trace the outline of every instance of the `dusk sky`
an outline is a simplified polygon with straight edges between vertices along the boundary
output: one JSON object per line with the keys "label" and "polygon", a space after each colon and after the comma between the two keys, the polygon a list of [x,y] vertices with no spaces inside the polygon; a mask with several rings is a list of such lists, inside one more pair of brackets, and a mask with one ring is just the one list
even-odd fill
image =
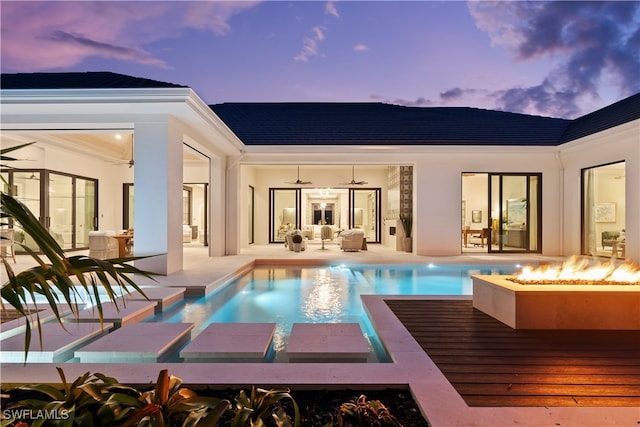
{"label": "dusk sky", "polygon": [[2,0],[1,5],[1,67],[3,73],[30,72],[108,71],[190,86],[208,104],[227,102],[382,102],[415,106],[467,106],[573,119],[640,91],[640,1],[587,2],[339,1],[206,1],[14,2]]}

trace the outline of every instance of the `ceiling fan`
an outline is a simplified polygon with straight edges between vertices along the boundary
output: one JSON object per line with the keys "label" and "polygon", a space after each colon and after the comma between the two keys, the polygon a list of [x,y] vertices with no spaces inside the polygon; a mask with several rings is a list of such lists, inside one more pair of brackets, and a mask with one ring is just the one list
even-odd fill
{"label": "ceiling fan", "polygon": [[304,181],[300,180],[300,176],[299,171],[300,167],[298,165],[297,170],[297,180],[295,181],[288,181],[285,183],[299,185],[305,185],[313,183],[309,181]]}
{"label": "ceiling fan", "polygon": [[130,149],[130,153],[129,160],[124,160],[120,162],[115,162],[115,164],[127,164],[129,168],[133,167],[134,165],[134,146],[133,135],[131,139]]}
{"label": "ceiling fan", "polygon": [[349,182],[344,182],[339,184],[344,185],[364,185],[369,183],[366,181],[356,181],[355,178],[355,168],[356,167],[352,166],[352,180]]}

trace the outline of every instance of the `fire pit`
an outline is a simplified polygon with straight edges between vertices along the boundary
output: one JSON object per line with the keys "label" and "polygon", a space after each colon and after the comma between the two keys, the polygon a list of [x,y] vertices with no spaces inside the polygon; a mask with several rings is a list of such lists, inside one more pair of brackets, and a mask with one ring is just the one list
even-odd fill
{"label": "fire pit", "polygon": [[473,306],[500,321],[515,329],[607,329],[640,330],[640,269],[631,263],[618,266],[607,264],[591,264],[587,260],[574,258],[559,266],[546,266],[535,269],[526,268],[517,276],[480,275],[472,277],[473,283]]}

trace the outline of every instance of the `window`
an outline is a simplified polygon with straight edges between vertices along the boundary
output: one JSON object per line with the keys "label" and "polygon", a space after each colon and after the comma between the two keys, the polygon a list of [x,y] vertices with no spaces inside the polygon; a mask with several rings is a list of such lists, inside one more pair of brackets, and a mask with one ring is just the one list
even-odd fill
{"label": "window", "polygon": [[625,176],[625,161],[583,169],[582,174],[582,241],[581,254],[625,258],[626,237],[625,232],[625,207],[626,203],[625,196],[626,187]]}

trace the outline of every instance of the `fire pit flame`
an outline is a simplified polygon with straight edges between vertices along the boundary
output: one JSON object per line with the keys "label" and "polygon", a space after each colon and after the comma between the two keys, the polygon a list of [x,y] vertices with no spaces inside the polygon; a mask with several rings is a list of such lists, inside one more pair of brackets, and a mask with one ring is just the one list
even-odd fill
{"label": "fire pit flame", "polygon": [[574,257],[558,266],[544,266],[533,268],[528,266],[523,268],[521,273],[510,280],[517,283],[524,284],[591,284],[640,285],[640,267],[632,263],[626,263],[619,265],[615,265],[611,263],[601,263],[593,264],[587,259]]}

